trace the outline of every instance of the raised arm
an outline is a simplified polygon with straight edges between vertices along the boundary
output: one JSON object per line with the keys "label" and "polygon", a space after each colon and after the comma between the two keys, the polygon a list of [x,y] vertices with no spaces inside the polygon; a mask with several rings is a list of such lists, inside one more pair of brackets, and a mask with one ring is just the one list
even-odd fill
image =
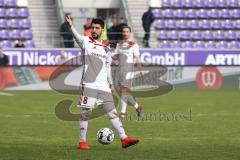
{"label": "raised arm", "polygon": [[67,21],[71,31],[73,35],[75,40],[80,47],[83,48],[84,40],[85,40],[85,36],[80,35],[75,28],[73,24],[73,22],[70,16],[68,16],[66,17],[66,21]]}

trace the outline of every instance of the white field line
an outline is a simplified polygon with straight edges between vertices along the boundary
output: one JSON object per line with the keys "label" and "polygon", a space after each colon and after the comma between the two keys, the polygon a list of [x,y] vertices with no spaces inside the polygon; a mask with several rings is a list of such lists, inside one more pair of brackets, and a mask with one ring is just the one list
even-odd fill
{"label": "white field line", "polygon": [[0,96],[14,96],[14,94],[4,92],[0,92]]}

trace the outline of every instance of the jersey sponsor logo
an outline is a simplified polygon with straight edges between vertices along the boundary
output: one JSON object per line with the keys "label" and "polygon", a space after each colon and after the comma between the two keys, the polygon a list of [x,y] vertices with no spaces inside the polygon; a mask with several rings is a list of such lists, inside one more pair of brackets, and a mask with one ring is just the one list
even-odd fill
{"label": "jersey sponsor logo", "polygon": [[197,87],[200,89],[217,89],[221,88],[222,84],[222,76],[220,72],[217,67],[204,67],[200,69],[197,73],[196,79]]}
{"label": "jersey sponsor logo", "polygon": [[106,55],[104,55],[98,54],[93,52],[92,55],[95,56],[99,57],[106,58]]}

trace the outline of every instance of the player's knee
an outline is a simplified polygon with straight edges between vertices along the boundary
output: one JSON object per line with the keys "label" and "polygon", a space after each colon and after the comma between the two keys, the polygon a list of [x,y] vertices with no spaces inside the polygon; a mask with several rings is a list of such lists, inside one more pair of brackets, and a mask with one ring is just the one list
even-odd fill
{"label": "player's knee", "polygon": [[86,121],[89,120],[89,117],[92,111],[91,109],[85,108],[81,108],[80,117],[81,122],[82,121]]}
{"label": "player's knee", "polygon": [[116,109],[113,110],[107,113],[110,120],[113,119],[118,118],[117,112]]}

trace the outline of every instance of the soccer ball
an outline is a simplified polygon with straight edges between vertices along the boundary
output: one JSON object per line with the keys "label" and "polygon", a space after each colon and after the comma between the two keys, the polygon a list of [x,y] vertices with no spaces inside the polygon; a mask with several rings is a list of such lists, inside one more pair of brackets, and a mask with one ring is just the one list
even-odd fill
{"label": "soccer ball", "polygon": [[104,128],[100,129],[97,133],[97,139],[99,143],[106,145],[112,143],[114,139],[114,134],[112,130],[108,128]]}

